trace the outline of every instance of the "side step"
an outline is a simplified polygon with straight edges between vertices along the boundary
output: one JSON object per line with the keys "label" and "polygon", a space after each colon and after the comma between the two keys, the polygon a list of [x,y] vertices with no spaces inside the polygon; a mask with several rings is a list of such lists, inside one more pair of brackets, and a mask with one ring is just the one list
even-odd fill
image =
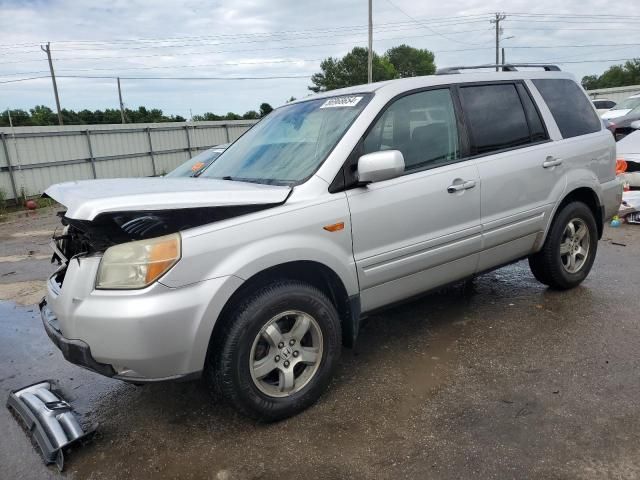
{"label": "side step", "polygon": [[64,467],[64,452],[71,446],[85,441],[91,438],[95,432],[94,427],[85,433],[72,412],[71,406],[63,399],[52,391],[52,381],[43,381],[11,392],[7,401],[7,407],[17,413],[40,448],[45,464],[55,463],[61,472]]}

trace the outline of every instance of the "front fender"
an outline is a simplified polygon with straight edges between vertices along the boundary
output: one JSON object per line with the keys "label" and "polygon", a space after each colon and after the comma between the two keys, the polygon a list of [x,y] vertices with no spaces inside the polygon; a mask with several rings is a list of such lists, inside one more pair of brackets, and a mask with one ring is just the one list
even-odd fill
{"label": "front fender", "polygon": [[[182,260],[161,280],[166,286],[177,287],[204,280],[232,275],[245,280],[268,268],[292,261],[312,261],[322,264],[331,269],[340,277],[349,295],[358,294],[358,284],[352,249],[350,217],[345,193],[328,194],[318,201],[283,206],[249,215],[245,221],[225,222],[183,232],[182,249]],[[322,227],[339,223],[345,224],[341,230],[329,231]]]}

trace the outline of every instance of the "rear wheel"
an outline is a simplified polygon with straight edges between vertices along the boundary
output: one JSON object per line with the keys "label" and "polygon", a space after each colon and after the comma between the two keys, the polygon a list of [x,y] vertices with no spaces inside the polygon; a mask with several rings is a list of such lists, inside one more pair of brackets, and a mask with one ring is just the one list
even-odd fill
{"label": "rear wheel", "polygon": [[288,417],[305,409],[315,402],[326,388],[339,358],[341,347],[341,329],[337,311],[329,299],[319,290],[304,283],[293,281],[283,281],[260,289],[243,302],[225,321],[226,328],[212,345],[215,350],[210,357],[210,378],[228,401],[242,412],[259,420],[272,421]]}
{"label": "rear wheel", "polygon": [[598,235],[595,218],[588,206],[580,202],[573,202],[566,205],[557,213],[541,251],[531,256],[529,262],[533,275],[541,282],[553,288],[560,289],[568,289],[577,286],[586,278],[594,262],[597,249]]}

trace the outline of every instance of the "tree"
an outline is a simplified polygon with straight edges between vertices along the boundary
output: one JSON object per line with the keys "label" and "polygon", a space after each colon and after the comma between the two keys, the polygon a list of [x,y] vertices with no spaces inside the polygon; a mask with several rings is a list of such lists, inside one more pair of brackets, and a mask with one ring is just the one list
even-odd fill
{"label": "tree", "polygon": [[259,110],[260,117],[263,117],[269,114],[273,110],[272,106],[268,103],[262,103],[259,108],[260,112]]}
{"label": "tree", "polygon": [[249,110],[251,111],[247,111],[242,117],[242,119],[258,119],[260,118],[260,114],[254,110]]}
{"label": "tree", "polygon": [[[21,109],[14,109],[10,111],[11,117],[11,123],[15,126],[29,126],[33,125],[29,112]],[[9,110],[6,110],[0,114],[0,126],[5,127],[10,126],[9,117]]]}
{"label": "tree", "polygon": [[[62,108],[62,114],[65,125],[117,124],[121,124],[121,113],[119,108],[108,108],[104,110],[92,111],[88,109],[77,111]],[[27,126],[58,125],[57,116],[50,107],[43,105],[37,105],[28,112],[20,109],[11,110],[11,118],[14,126]],[[125,119],[129,123],[186,122],[185,118],[179,115],[165,115],[161,109],[140,106],[136,109],[125,108]],[[251,110],[242,115],[230,112],[225,115],[219,115],[209,112],[193,116],[193,121],[212,121],[250,119],[258,119],[274,109],[267,103],[261,103],[260,112]],[[9,126],[9,112],[6,110],[0,113],[0,127]]]}
{"label": "tree", "polygon": [[30,110],[30,114],[33,125],[43,126],[50,125],[56,125],[58,122],[56,116],[50,108],[44,105],[38,105],[31,109]]}
{"label": "tree", "polygon": [[418,49],[404,44],[387,50],[384,56],[394,67],[397,73],[400,78],[428,75],[434,74],[436,70],[434,60],[434,54],[430,51],[426,49]]}
{"label": "tree", "polygon": [[[311,80],[314,85],[308,87],[311,91],[316,92],[326,91],[366,83],[368,75],[368,49],[361,47],[355,47],[341,59],[330,57],[321,62],[320,67],[322,71],[313,75]],[[392,79],[397,77],[396,70],[386,57],[382,57],[374,52],[372,65],[373,69],[372,73],[374,81],[379,81]]]}
{"label": "tree", "polygon": [[640,59],[636,58],[621,65],[615,65],[610,67],[601,75],[591,75],[583,77],[582,84],[585,89],[608,88],[640,84]]}

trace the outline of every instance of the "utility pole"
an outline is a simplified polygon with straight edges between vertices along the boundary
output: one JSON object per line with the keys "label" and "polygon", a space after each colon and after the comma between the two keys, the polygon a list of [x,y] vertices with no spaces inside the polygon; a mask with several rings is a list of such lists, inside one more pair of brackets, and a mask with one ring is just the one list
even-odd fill
{"label": "utility pole", "polygon": [[57,86],[53,65],[51,55],[50,42],[48,42],[44,48],[41,44],[41,50],[45,52],[47,55],[50,71],[53,87],[56,104],[59,123],[59,125],[63,125],[63,121],[60,104]]}
{"label": "utility pole", "polygon": [[505,60],[505,48],[503,47],[502,46],[501,51],[502,60],[501,63],[503,65],[505,65],[506,61]]}
{"label": "utility pole", "polygon": [[490,20],[490,23],[495,23],[496,27],[495,34],[495,62],[496,66],[494,70],[499,71],[500,57],[500,36],[502,32],[500,26],[500,22],[506,18],[506,14],[496,13],[494,20]]}
{"label": "utility pole", "polygon": [[372,30],[373,26],[372,15],[372,0],[368,0],[368,83],[373,83],[372,68],[373,57],[372,42]]}
{"label": "utility pole", "polygon": [[118,89],[119,103],[121,115],[121,120],[123,125],[124,124],[126,123],[125,118],[124,106],[122,98],[121,88],[120,79],[121,78],[117,77],[117,85]]}

